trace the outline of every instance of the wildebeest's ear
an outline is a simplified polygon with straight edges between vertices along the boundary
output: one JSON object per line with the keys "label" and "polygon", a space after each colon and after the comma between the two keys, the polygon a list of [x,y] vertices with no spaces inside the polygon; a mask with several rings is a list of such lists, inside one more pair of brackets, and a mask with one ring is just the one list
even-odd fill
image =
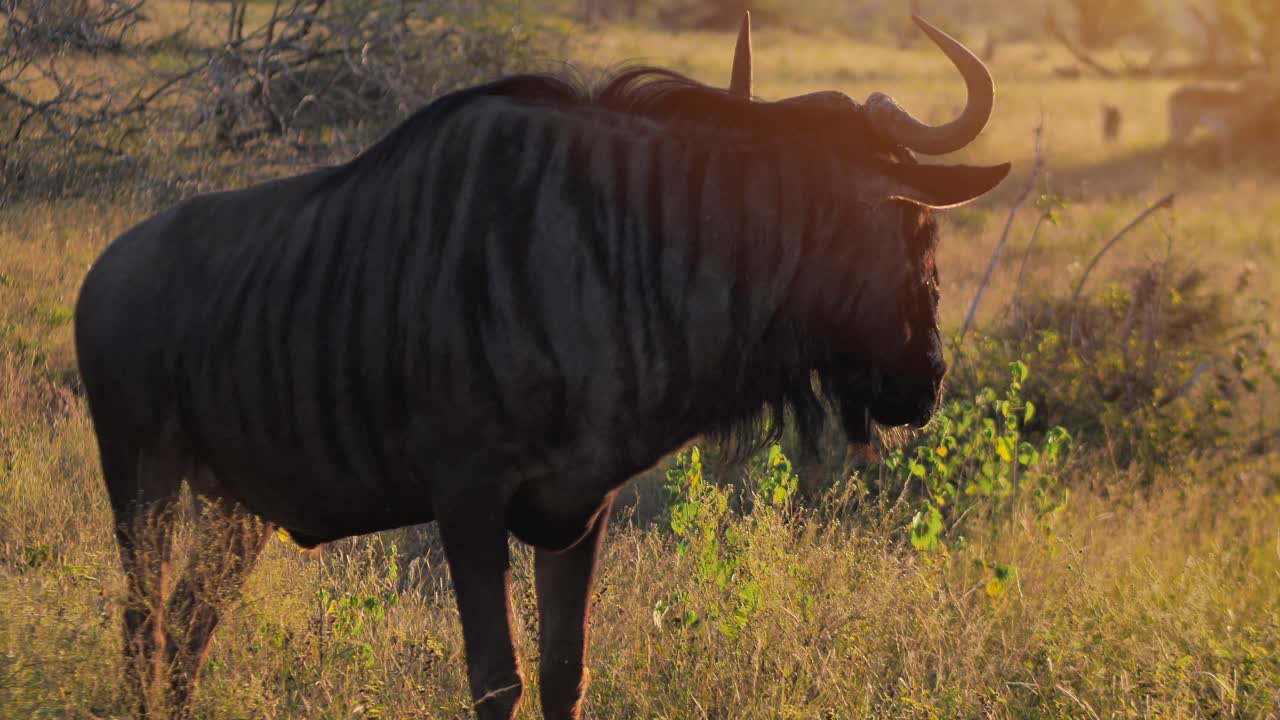
{"label": "wildebeest's ear", "polygon": [[894,164],[887,168],[887,173],[903,186],[890,196],[934,208],[946,208],[964,204],[984,195],[1000,183],[1007,175],[1011,168],[1010,162],[993,166]]}

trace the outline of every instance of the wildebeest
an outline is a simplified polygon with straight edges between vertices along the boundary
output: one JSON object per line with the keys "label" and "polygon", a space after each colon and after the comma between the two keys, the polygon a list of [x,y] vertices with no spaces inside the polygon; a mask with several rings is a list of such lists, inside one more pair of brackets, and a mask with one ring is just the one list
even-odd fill
{"label": "wildebeest", "polygon": [[[350,163],[245,189],[195,197],[147,220],[115,240],[88,272],[76,309],[76,343],[129,589],[124,618],[127,679],[145,712],[186,714],[223,600],[239,588],[274,526],[304,546],[430,520],[437,521],[460,612],[475,713],[482,718],[511,718],[523,692],[510,629],[508,533],[534,547],[541,634],[540,697],[547,718],[578,718],[586,682],[587,613],[597,555],[615,492],[630,477],[696,436],[713,432],[750,441],[792,419],[807,437],[821,424],[825,397],[852,442],[866,441],[871,423],[921,426],[935,411],[946,369],[937,324],[936,223],[931,209],[968,202],[998,185],[1010,168],[919,165],[910,150],[940,155],[961,148],[979,135],[991,113],[994,86],[983,64],[952,38],[916,20],[962,71],[970,93],[965,111],[946,126],[924,126],[879,92],[862,105],[835,91],[764,102],[751,97],[749,38],[744,27],[729,92],[655,69],[626,69],[591,91],[546,75],[510,77],[438,98]],[[214,505],[202,515],[198,550],[165,601],[172,511],[183,479]]]}
{"label": "wildebeest", "polygon": [[1270,129],[1274,127],[1279,94],[1262,73],[1251,73],[1235,86],[1184,85],[1175,90],[1168,98],[1167,107],[1169,133],[1167,145],[1171,147],[1185,146],[1197,129],[1204,128],[1211,134],[1215,142],[1225,149],[1250,139],[1270,135]]}

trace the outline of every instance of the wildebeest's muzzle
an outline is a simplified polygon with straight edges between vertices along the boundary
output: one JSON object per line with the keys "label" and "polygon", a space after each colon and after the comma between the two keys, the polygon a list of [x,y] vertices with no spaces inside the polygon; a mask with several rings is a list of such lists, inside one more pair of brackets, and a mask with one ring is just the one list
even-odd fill
{"label": "wildebeest's muzzle", "polygon": [[928,423],[938,408],[947,369],[939,334],[936,330],[927,334],[926,347],[907,347],[900,357],[899,361],[871,368],[870,408],[872,417],[881,425],[920,428]]}

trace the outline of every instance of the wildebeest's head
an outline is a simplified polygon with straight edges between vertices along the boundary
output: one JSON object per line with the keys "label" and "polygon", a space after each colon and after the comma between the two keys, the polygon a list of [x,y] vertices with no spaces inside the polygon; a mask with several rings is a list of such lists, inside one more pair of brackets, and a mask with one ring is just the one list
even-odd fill
{"label": "wildebeest's head", "polygon": [[[968,104],[955,120],[936,127],[919,122],[883,93],[874,93],[861,106],[840,92],[820,92],[757,105],[770,133],[782,133],[794,147],[808,147],[816,159],[829,157],[839,168],[833,175],[850,197],[842,222],[849,237],[837,237],[826,247],[814,248],[808,264],[811,275],[820,275],[828,265],[850,281],[843,284],[814,283],[835,297],[816,298],[810,308],[818,307],[836,348],[829,365],[817,368],[827,394],[836,406],[850,442],[866,442],[872,421],[891,426],[924,426],[936,410],[947,369],[937,320],[938,275],[934,259],[939,233],[932,210],[964,204],[987,193],[1006,176],[1011,166],[928,165],[917,162],[912,151],[934,155],[957,151],[972,142],[984,129],[993,108],[994,82],[982,62],[958,42],[919,18],[913,19],[958,67],[968,87]],[[751,56],[748,18],[744,23],[736,51],[730,93],[741,98],[751,98]],[[833,256],[844,252],[857,253],[849,262]],[[857,273],[840,273],[855,264]]]}

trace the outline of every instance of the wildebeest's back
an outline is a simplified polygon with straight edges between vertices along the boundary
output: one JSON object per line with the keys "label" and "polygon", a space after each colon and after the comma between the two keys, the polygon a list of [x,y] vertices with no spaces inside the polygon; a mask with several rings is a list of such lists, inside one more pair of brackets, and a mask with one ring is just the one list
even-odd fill
{"label": "wildebeest's back", "polygon": [[[198,197],[142,224],[112,245],[86,282],[86,292],[121,318],[109,331],[120,352],[97,363],[118,374],[145,353],[158,370],[133,377],[136,399],[166,386],[165,400],[199,459],[218,469],[226,489],[264,517],[295,527],[355,522],[393,524],[405,518],[373,517],[408,505],[427,520],[421,456],[447,461],[460,444],[492,452],[555,444],[565,421],[566,379],[581,378],[600,357],[585,352],[581,335],[599,332],[580,325],[580,301],[613,306],[598,297],[582,298],[555,281],[574,276],[586,217],[566,209],[560,198],[579,191],[561,185],[568,144],[537,145],[527,124],[472,117],[439,128],[392,156],[238,191]],[[78,321],[105,333],[106,326],[87,316]],[[311,507],[299,508],[297,497],[309,497]],[[532,254],[535,236],[547,238]]]}
{"label": "wildebeest's back", "polygon": [[712,208],[713,196],[743,191],[732,159],[715,161],[642,119],[601,124],[600,117],[489,99],[464,107],[388,152],[373,151],[347,166],[238,191],[197,198],[135,230],[154,246],[151,273],[166,276],[164,296],[148,295],[169,320],[146,338],[164,358],[176,391],[179,422],[199,457],[217,469],[228,490],[255,512],[294,530],[358,532],[429,519],[428,488],[432,482],[474,482],[471,478],[432,476],[442,468],[465,467],[480,453],[506,468],[562,462],[595,475],[602,491],[694,430],[676,422],[696,400],[686,392],[689,379],[721,374],[729,353],[727,325],[732,273],[699,254],[692,241],[703,218],[713,232],[733,238],[743,220]]}

